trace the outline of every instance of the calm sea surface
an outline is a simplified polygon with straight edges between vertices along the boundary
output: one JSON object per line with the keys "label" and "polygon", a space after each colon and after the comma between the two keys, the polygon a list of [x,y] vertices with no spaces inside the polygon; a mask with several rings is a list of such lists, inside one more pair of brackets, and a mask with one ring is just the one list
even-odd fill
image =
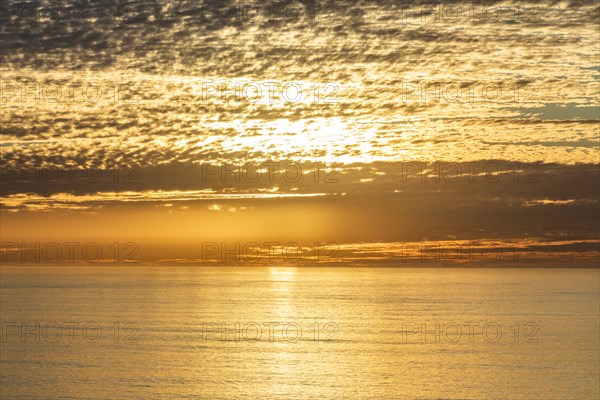
{"label": "calm sea surface", "polygon": [[84,268],[2,267],[0,301],[2,331],[0,366],[0,399],[502,399],[598,399],[600,395],[599,270],[559,269],[373,269],[259,268]]}

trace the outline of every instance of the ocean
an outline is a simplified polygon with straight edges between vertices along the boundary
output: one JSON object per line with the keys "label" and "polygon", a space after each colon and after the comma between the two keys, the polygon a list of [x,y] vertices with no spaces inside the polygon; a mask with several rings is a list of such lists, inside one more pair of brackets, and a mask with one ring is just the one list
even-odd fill
{"label": "ocean", "polygon": [[0,289],[2,333],[0,363],[1,399],[384,399],[594,399],[600,396],[599,273],[598,269],[335,268],[222,267],[218,268],[146,267],[2,267]]}

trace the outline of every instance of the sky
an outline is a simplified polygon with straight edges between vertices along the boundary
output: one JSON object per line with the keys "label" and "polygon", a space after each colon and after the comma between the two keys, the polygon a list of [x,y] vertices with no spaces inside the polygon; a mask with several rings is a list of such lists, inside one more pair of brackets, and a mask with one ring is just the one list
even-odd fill
{"label": "sky", "polygon": [[68,6],[52,0],[33,3],[2,0],[0,173],[1,262],[7,264],[263,265],[342,266],[599,266],[600,100],[600,8],[596,1],[481,2],[321,1],[77,1]]}

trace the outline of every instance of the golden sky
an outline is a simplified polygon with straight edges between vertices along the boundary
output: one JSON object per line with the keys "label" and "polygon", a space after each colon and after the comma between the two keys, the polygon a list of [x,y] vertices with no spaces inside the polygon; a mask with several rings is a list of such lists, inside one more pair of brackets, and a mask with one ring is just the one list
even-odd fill
{"label": "golden sky", "polygon": [[[597,1],[481,2],[315,1],[216,1],[210,2],[153,0],[133,3],[125,9],[108,0],[69,9],[43,2],[35,9],[10,1],[2,11],[1,148],[1,224],[3,263],[36,262],[34,252],[50,243],[99,243],[105,250],[100,260],[137,261],[143,264],[205,264],[213,243],[232,249],[254,243],[276,243],[275,249],[296,242],[304,255],[267,262],[320,264],[314,247],[324,250],[329,262],[341,265],[397,265],[402,262],[421,262],[419,245],[468,248],[514,251],[519,246],[537,254],[537,265],[598,265],[599,100],[600,80],[598,9]],[[136,247],[131,259],[106,248],[116,245],[124,253]],[[506,255],[496,265],[522,265]],[[453,261],[475,265],[490,262],[476,258]],[[14,245],[34,253],[18,253]]]}

